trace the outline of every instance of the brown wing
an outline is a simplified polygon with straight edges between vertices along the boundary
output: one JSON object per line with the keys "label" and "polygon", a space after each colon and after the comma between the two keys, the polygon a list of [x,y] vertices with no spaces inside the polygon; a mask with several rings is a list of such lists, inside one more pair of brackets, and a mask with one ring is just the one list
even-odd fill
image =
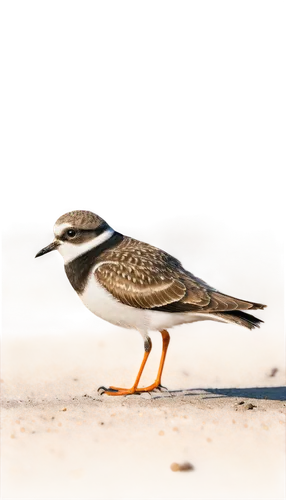
{"label": "brown wing", "polygon": [[178,260],[159,249],[130,238],[125,238],[118,246],[103,253],[101,257],[102,262],[95,271],[95,275],[100,284],[117,299],[127,305],[139,308],[150,309],[172,312],[217,312],[241,309],[253,309],[260,308],[261,304],[255,304],[222,294],[184,269]]}
{"label": "brown wing", "polygon": [[[183,270],[183,281],[188,289],[186,295],[180,302],[181,306],[188,308],[188,306],[193,310],[208,312],[241,310],[256,309],[261,308],[262,305],[239,299],[222,293],[210,286],[200,280],[187,271]],[[200,283],[205,289],[208,299],[208,303],[195,303],[196,294],[192,287],[194,281]]]}
{"label": "brown wing", "polygon": [[185,285],[178,280],[171,277],[164,273],[152,275],[134,264],[123,264],[107,263],[100,266],[96,272],[96,277],[101,285],[105,287],[112,295],[123,303],[130,306],[146,309],[158,307],[178,301],[185,296],[186,290]]}

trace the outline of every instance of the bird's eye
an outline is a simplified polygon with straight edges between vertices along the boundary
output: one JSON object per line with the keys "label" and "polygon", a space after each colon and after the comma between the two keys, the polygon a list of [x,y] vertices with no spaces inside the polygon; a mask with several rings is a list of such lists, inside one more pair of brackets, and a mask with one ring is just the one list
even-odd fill
{"label": "bird's eye", "polygon": [[68,237],[69,238],[74,238],[76,234],[76,233],[73,229],[69,229],[69,231],[68,229],[66,233]]}

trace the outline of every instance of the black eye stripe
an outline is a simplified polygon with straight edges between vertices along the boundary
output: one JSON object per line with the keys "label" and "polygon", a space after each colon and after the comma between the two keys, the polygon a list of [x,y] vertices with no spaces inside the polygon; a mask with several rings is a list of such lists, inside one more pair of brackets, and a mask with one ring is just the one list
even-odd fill
{"label": "black eye stripe", "polygon": [[[76,230],[72,228],[66,229],[64,233],[61,235],[59,239],[63,241],[68,241],[74,239],[76,242],[81,235],[92,233],[94,236],[98,236],[108,229],[109,227],[107,223],[103,223],[95,229],[76,229]],[[72,231],[76,234],[74,236],[70,236],[68,235],[69,231]]]}

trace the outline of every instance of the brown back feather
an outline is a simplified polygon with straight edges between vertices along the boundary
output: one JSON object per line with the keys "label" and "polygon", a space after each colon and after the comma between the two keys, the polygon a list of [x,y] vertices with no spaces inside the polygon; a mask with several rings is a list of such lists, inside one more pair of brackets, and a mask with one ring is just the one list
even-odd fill
{"label": "brown back feather", "polygon": [[101,254],[98,263],[102,262],[95,271],[95,275],[100,284],[117,299],[127,305],[139,308],[173,312],[203,312],[208,313],[255,309],[264,309],[264,305],[235,298],[221,293],[203,281],[184,269],[179,261],[167,253],[152,246],[127,237],[125,237],[122,242],[112,249],[108,249]]}

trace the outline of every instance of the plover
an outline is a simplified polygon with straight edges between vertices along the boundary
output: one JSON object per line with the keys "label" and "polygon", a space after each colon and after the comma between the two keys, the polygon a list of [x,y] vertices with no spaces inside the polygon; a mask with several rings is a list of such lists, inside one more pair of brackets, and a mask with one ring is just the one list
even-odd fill
{"label": "plover", "polygon": [[[144,356],[137,376],[133,386],[129,389],[112,386],[108,388],[100,387],[101,391],[109,395],[125,395],[150,391],[161,386],[161,379],[166,355],[170,339],[167,329],[182,324],[205,320],[212,320],[227,323],[234,323],[251,329],[259,326],[262,321],[244,310],[264,309],[265,305],[235,298],[222,293],[183,268],[182,264],[175,258],[164,251],[148,244],[123,235],[113,229],[100,217],[92,212],[79,210],[67,213],[59,218],[54,225],[54,241],[37,253],[36,258],[57,249],[63,257],[66,274],[71,284],[86,307],[97,316],[115,325],[138,330],[144,339]],[[139,381],[152,347],[151,340],[148,333],[156,330],[162,333],[162,352],[156,381],[148,387],[139,387]]]}

